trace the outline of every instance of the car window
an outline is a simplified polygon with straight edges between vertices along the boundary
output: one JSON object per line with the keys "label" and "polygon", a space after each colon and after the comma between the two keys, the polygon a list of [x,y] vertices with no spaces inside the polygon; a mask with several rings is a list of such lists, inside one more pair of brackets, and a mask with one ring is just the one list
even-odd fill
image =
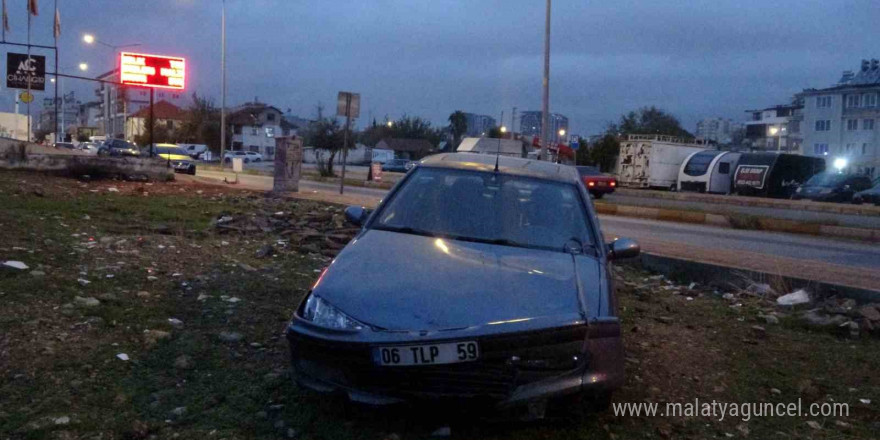
{"label": "car window", "polygon": [[574,240],[581,244],[590,244],[589,222],[577,187],[571,184],[523,177],[481,172],[427,168],[417,168],[413,174],[382,209],[372,227],[377,229],[408,230],[435,236],[466,240],[483,241],[560,251]]}
{"label": "car window", "polygon": [[684,168],[684,173],[690,176],[701,176],[706,174],[713,159],[723,152],[719,151],[716,151],[704,151],[694,154],[687,163]]}
{"label": "car window", "polygon": [[589,176],[600,175],[602,174],[598,168],[590,166],[578,166],[577,169],[580,176]]}
{"label": "car window", "polygon": [[837,186],[841,184],[845,181],[846,177],[845,175],[832,173],[822,173],[814,176],[807,181],[807,186],[828,187],[833,187]]}

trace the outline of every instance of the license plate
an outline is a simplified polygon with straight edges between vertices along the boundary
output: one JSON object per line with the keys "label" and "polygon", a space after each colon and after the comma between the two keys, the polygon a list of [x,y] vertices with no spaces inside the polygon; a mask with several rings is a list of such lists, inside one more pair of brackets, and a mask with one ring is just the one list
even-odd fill
{"label": "license plate", "polygon": [[373,355],[375,363],[384,366],[401,366],[434,365],[476,361],[479,356],[478,344],[473,341],[460,342],[408,346],[400,346],[378,347],[374,349]]}
{"label": "license plate", "polygon": [[600,182],[597,182],[597,186],[607,186],[607,182],[602,181],[598,181]]}

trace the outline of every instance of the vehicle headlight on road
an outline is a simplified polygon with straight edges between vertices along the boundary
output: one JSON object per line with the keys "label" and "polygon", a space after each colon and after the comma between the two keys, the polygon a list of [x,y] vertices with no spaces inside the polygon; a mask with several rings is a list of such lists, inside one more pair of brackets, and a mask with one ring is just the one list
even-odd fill
{"label": "vehicle headlight on road", "polygon": [[306,302],[302,312],[302,317],[316,325],[333,329],[348,330],[361,330],[363,325],[345,314],[337,308],[321,298],[315,295],[310,295]]}

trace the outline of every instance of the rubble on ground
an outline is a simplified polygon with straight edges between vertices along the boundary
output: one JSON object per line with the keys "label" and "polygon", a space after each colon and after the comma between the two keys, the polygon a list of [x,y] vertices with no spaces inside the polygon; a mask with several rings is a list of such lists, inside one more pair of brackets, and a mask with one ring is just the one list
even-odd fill
{"label": "rubble on ground", "polygon": [[[302,252],[319,254],[329,257],[335,256],[358,232],[358,228],[346,224],[341,208],[333,206],[310,209],[305,212],[293,212],[283,211],[273,212],[269,210],[252,212],[248,214],[221,214],[212,222],[216,232],[222,234],[246,234],[267,233],[278,234],[287,244]],[[264,258],[272,255],[274,251],[272,245],[265,245],[256,252],[256,258]]]}

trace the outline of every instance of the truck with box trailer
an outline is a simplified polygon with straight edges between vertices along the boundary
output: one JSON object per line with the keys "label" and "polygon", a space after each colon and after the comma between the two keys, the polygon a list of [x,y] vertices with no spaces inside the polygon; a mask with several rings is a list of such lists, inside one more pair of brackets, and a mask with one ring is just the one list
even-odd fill
{"label": "truck with box trailer", "polygon": [[709,147],[703,141],[662,135],[627,135],[620,140],[620,154],[618,160],[618,185],[622,187],[639,188],[650,188],[676,190],[680,169],[684,161],[694,153],[705,150]]}

